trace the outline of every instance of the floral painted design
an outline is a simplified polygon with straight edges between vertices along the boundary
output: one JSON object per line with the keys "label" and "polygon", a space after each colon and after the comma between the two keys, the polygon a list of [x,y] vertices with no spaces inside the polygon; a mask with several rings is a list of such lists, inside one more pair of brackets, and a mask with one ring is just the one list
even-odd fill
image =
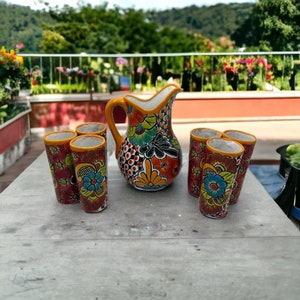
{"label": "floral painted design", "polygon": [[202,143],[193,141],[191,139],[190,144],[189,159],[197,163],[198,164],[201,159],[203,152],[205,148],[205,143],[203,146]]}
{"label": "floral painted design", "polygon": [[74,162],[76,178],[80,194],[80,202],[82,207],[85,212],[93,213],[97,213],[103,211],[108,205],[107,180],[106,147],[102,147],[89,151],[73,151],[72,154]]}
{"label": "floral painted design", "polygon": [[[163,188],[173,180],[179,173],[181,165],[181,149],[178,141],[171,131],[165,130],[164,126],[161,128],[160,124],[165,123],[165,119],[169,119],[169,114],[166,113],[170,108],[165,109],[165,113],[161,114],[150,113],[146,114],[139,111],[133,106],[128,107],[129,125],[127,131],[127,136],[124,140],[120,149],[118,156],[119,167],[127,180],[138,189],[149,190],[155,190]],[[164,120],[160,119],[164,116]],[[170,132],[170,136],[166,135]]]}
{"label": "floral painted design", "polygon": [[182,155],[180,154],[181,150],[180,152],[181,147],[178,140],[174,135],[172,139],[172,144],[177,151],[178,149],[178,156]]}
{"label": "floral painted design", "polygon": [[53,154],[57,154],[59,152],[59,148],[56,146],[49,146],[49,151]]}
{"label": "floral painted design", "polygon": [[201,173],[201,171],[199,167],[197,167],[193,166],[191,170],[192,175],[196,177],[198,177]]}
{"label": "floral painted design", "polygon": [[76,167],[76,174],[78,182],[80,186],[80,193],[86,198],[90,201],[94,201],[98,200],[99,196],[106,194],[106,178],[105,176],[106,172],[106,168],[103,162],[96,163],[98,164],[86,163],[78,164]]}
{"label": "floral painted design", "polygon": [[175,160],[167,156],[165,158],[161,159],[154,157],[152,158],[153,168],[160,171],[161,176],[162,176],[166,178],[175,178],[178,174],[180,170],[180,165],[179,167],[177,161],[173,161]]}
{"label": "floral painted design", "polygon": [[163,101],[164,105],[159,105],[155,110],[154,108],[150,111],[149,107],[145,110],[137,104],[132,104],[127,102],[126,108],[128,119],[128,126],[126,136],[122,141],[117,154],[117,158],[120,170],[128,182],[137,189],[148,191],[160,190],[172,183],[172,182],[178,174],[181,168],[182,158],[181,148],[179,142],[173,132],[171,126],[170,120],[172,103],[175,98],[175,89],[174,94],[170,95],[168,99],[164,98]]}
{"label": "floral painted design", "polygon": [[251,144],[249,145],[243,145],[245,150],[240,164],[239,167],[235,181],[234,187],[231,195],[230,204],[233,204],[237,202],[242,188],[246,173],[247,172],[250,161],[254,148],[255,144]]}
{"label": "floral painted design", "polygon": [[104,178],[100,173],[94,172],[89,172],[88,175],[87,173],[83,179],[83,187],[89,191],[95,191],[99,190],[104,180]]}
{"label": "floral painted design", "polygon": [[227,184],[223,177],[217,174],[208,174],[208,175],[204,180],[204,187],[209,197],[216,198],[217,198],[223,195],[225,192]]}
{"label": "floral painted design", "polygon": [[130,105],[128,112],[131,118],[129,124],[128,130],[127,131],[128,137],[130,141],[133,145],[142,145],[150,141],[151,141],[157,130],[156,127],[157,120],[156,119],[156,115],[154,114],[147,114],[145,115],[140,113],[135,109],[131,106]]}
{"label": "floral painted design", "polygon": [[205,164],[203,171],[203,183],[201,189],[202,196],[205,200],[207,204],[211,206],[216,206],[214,205],[220,206],[224,205],[229,201],[228,197],[231,192],[231,188],[234,182],[235,176],[235,171],[229,170],[217,163],[217,168],[213,165],[209,164]]}
{"label": "floral painted design", "polygon": [[230,198],[235,181],[236,176],[242,155],[234,158],[217,153],[206,152],[206,162],[203,167],[203,180],[201,186],[201,190],[199,198],[199,208],[202,214],[208,217],[221,219],[227,215]]}
{"label": "floral painted design", "polygon": [[144,171],[140,173],[136,180],[135,181],[135,186],[150,190],[152,189],[156,189],[165,187],[167,180],[167,179],[161,176],[157,170],[153,169],[152,162],[148,159],[146,159],[144,165]]}
{"label": "floral painted design", "polygon": [[195,140],[191,138],[190,141],[189,159],[188,176],[188,190],[191,195],[195,197],[199,197],[202,175],[202,170],[204,162],[205,156],[204,154],[206,145],[205,142]]}
{"label": "floral painted design", "polygon": [[150,142],[140,147],[140,151],[145,154],[145,156],[150,158],[154,156],[155,156],[162,159],[163,158],[167,155],[174,157],[177,157],[178,153],[178,151],[172,147],[170,143],[166,137],[160,132],[158,132]]}
{"label": "floral painted design", "polygon": [[46,145],[46,151],[54,186],[58,202],[66,204],[76,203],[79,202],[79,193],[76,182],[76,178],[74,168],[73,161],[69,145],[64,145],[54,146]]}

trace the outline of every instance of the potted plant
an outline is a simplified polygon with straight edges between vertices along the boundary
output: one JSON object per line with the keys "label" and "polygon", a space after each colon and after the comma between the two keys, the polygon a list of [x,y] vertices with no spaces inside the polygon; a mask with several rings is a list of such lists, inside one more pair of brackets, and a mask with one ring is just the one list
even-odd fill
{"label": "potted plant", "polygon": [[18,55],[18,52],[25,46],[22,44],[16,45],[16,50],[10,50],[9,53],[3,45],[0,51],[0,106],[1,110],[0,117],[0,124],[16,116],[19,112],[24,110],[24,105],[19,105],[19,103],[15,100],[15,96],[18,96],[20,89],[26,89],[30,88],[30,74],[24,66],[23,57]]}
{"label": "potted plant", "polygon": [[[23,58],[17,54],[18,50],[11,50],[8,52],[3,46],[0,50],[0,138],[1,142],[0,147],[0,175],[19,158],[24,154],[25,150],[26,141],[29,133],[28,116],[31,110],[28,102],[24,102],[18,101],[16,97],[23,86],[28,87],[29,78],[28,73],[24,67]],[[19,49],[23,48],[23,44],[19,44],[15,49]]]}

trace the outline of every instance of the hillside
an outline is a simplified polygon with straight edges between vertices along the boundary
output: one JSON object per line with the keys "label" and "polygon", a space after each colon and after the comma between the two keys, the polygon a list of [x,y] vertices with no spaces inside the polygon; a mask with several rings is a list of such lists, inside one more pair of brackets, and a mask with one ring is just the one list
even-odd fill
{"label": "hillside", "polygon": [[40,43],[42,36],[42,24],[47,23],[53,23],[53,22],[48,13],[32,10],[30,7],[10,4],[0,1],[0,48],[3,45],[10,49],[15,47],[15,45],[21,42],[25,44],[25,48],[23,52],[33,53],[35,52],[39,52]]}
{"label": "hillside", "polygon": [[253,3],[233,3],[229,4],[219,4],[212,6],[204,6],[200,7],[196,6],[191,6],[181,9],[175,9],[157,12],[152,12],[151,18],[163,26],[168,26],[172,28],[185,29],[185,30],[199,33],[208,38],[213,39],[223,36],[229,36],[234,33],[236,29],[240,27],[252,12],[254,5]]}
{"label": "hillside", "polygon": [[[180,9],[173,9],[162,11],[145,11],[148,21],[154,21],[161,27],[166,26],[173,29],[179,29],[191,33],[198,33],[205,37],[213,40],[222,36],[231,36],[245,21],[252,11],[254,4],[250,3],[239,4],[235,3],[229,4],[219,4],[212,6],[205,6],[199,7],[195,6],[191,6]],[[36,53],[40,52],[40,45],[42,38],[42,28],[43,24],[52,24],[56,22],[51,18],[50,13],[43,11],[36,11],[27,6],[9,4],[0,0],[0,17],[1,21],[0,28],[0,48],[3,44],[8,48],[13,48],[16,44],[21,42],[25,44],[25,52],[32,53]]]}

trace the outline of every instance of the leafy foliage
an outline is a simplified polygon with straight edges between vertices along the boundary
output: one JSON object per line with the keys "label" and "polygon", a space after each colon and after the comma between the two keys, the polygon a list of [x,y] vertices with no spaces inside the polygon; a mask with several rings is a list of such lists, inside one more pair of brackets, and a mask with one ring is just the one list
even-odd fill
{"label": "leafy foliage", "polygon": [[231,37],[236,41],[238,45],[250,45],[260,47],[260,50],[287,51],[295,50],[299,49],[300,41],[299,30],[300,32],[300,2],[297,0],[259,0],[257,3],[253,11],[249,17],[236,32]]}
{"label": "leafy foliage", "polygon": [[209,51],[225,50],[221,45],[220,37],[230,37],[235,45],[239,47],[246,45],[248,49],[252,46],[260,50],[297,50],[300,43],[299,29],[300,19],[300,2],[296,0],[258,0],[256,4],[248,3],[233,3],[199,7],[194,5],[180,9],[175,8],[163,11],[126,9],[116,6],[112,9],[108,9],[108,3],[94,7],[86,4],[75,9],[67,5],[60,9],[56,7],[41,11],[37,11],[18,5],[7,4],[0,0],[0,15],[1,19],[0,32],[0,44],[13,48],[16,44],[21,42],[26,45],[26,53],[78,53],[82,52],[91,53],[121,53],[170,52]]}
{"label": "leafy foliage", "polygon": [[[192,35],[183,30],[173,29],[166,27],[160,28],[158,23],[147,18],[147,14],[141,10],[127,9],[122,10],[121,8],[108,9],[106,4],[94,8],[88,7],[82,7],[80,11],[76,11],[71,8],[65,7],[64,11],[60,12],[51,12],[52,17],[57,21],[54,25],[45,25],[47,36],[44,35],[42,46],[43,52],[68,53],[84,52],[91,53],[118,53],[122,52],[131,53],[171,52],[198,51],[202,50],[197,47],[197,39]],[[60,40],[58,39],[57,34],[59,34]]]}
{"label": "leafy foliage", "polygon": [[42,24],[47,23],[52,24],[53,22],[49,14],[43,11],[33,11],[30,7],[26,7],[18,5],[7,4],[0,0],[0,17],[1,21],[0,28],[0,47],[3,45],[12,50],[17,44],[22,42],[26,46],[24,52],[31,53],[40,53],[40,44],[42,37]]}
{"label": "leafy foliage", "polygon": [[67,5],[60,9],[54,8],[47,11],[34,11],[29,7],[7,4],[0,0],[0,16],[2,21],[0,27],[0,43],[11,47],[20,42],[26,44],[26,53],[78,53],[82,52],[91,53],[115,53],[126,52],[130,53],[141,52],[175,52],[208,51],[208,40],[214,40],[222,36],[227,36],[235,30],[246,18],[251,12],[252,4],[234,4],[197,7],[192,6],[181,9],[174,9],[163,11],[146,11],[130,9],[123,9],[117,6],[109,10],[107,3],[94,7],[87,5],[75,9]]}

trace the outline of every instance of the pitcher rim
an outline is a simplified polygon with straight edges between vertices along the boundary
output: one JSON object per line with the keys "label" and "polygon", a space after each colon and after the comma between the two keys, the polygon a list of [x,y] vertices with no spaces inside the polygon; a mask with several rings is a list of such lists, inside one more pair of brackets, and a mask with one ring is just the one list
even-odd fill
{"label": "pitcher rim", "polygon": [[[166,85],[156,93],[149,98],[146,99],[142,98],[139,97],[133,94],[128,94],[124,96],[124,97],[128,103],[134,107],[139,109],[143,109],[146,113],[151,113],[160,110],[170,98],[173,94],[183,91],[181,87],[177,84],[173,83],[170,83]],[[163,101],[162,101],[155,107],[151,109],[146,109],[140,106],[129,98],[127,97],[131,97],[136,99],[142,102],[143,103],[147,103],[154,99],[155,98],[164,91],[171,86],[175,87],[166,95],[166,96]]]}

